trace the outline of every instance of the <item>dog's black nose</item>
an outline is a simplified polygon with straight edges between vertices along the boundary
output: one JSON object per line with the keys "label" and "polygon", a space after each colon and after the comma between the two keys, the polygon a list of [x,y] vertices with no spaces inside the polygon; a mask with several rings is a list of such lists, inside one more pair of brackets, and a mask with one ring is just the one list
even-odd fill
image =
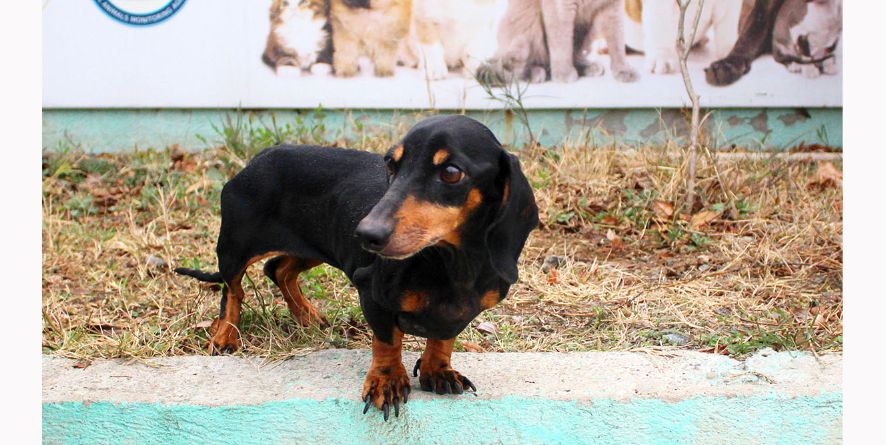
{"label": "dog's black nose", "polygon": [[392,228],[385,224],[369,220],[362,220],[358,226],[355,233],[361,240],[364,249],[376,252],[381,251],[389,242],[392,232]]}

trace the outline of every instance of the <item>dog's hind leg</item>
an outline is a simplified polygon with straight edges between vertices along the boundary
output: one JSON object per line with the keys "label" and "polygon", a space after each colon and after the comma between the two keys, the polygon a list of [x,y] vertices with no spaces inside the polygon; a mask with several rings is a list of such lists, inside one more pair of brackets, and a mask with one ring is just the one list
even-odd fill
{"label": "dog's hind leg", "polygon": [[240,347],[240,337],[239,326],[241,306],[245,294],[241,284],[243,274],[242,270],[230,279],[226,279],[220,306],[219,318],[213,321],[210,329],[211,337],[209,344],[209,351],[211,355],[216,355],[234,352]]}
{"label": "dog's hind leg", "polygon": [[[249,265],[268,257],[280,255],[284,253],[279,251],[269,251],[261,254],[243,257],[231,255],[219,256],[219,266],[223,281],[225,285],[221,301],[219,318],[213,321],[210,332],[212,337],[209,343],[209,351],[212,356],[236,351],[241,345],[239,326],[242,303],[245,293],[242,287],[242,279]],[[222,248],[218,251],[227,250]]]}
{"label": "dog's hind leg", "polygon": [[279,287],[294,320],[304,327],[312,324],[316,324],[322,327],[328,326],[328,322],[321,316],[315,306],[306,299],[300,289],[300,283],[299,274],[322,263],[316,260],[307,260],[289,256],[279,256],[267,261],[263,272]]}

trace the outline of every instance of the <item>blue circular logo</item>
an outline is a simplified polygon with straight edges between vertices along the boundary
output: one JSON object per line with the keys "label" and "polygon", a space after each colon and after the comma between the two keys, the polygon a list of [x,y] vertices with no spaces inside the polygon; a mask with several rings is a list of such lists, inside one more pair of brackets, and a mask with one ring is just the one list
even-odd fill
{"label": "blue circular logo", "polygon": [[144,26],[156,24],[166,20],[178,12],[184,4],[186,0],[95,0],[96,5],[110,17],[120,22],[131,25],[140,26]]}

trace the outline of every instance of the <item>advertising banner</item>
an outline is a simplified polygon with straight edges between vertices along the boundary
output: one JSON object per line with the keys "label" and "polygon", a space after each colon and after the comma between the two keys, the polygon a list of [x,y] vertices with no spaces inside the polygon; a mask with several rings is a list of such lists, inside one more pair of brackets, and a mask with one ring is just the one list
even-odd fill
{"label": "advertising banner", "polygon": [[[676,44],[680,15],[676,0],[80,0],[76,1],[45,0],[43,10],[43,103],[45,108],[252,108],[493,109],[518,100],[526,108],[559,109],[678,107],[689,105],[680,71]],[[842,0],[707,0],[698,12],[698,0],[691,0],[685,19],[685,39],[690,46],[687,68],[704,107],[842,107]],[[697,32],[690,32],[697,18]]]}

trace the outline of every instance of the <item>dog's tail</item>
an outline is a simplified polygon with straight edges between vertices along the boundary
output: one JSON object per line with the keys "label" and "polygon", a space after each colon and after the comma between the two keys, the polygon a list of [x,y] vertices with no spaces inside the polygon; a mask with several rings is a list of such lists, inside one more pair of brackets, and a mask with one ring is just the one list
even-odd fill
{"label": "dog's tail", "polygon": [[221,272],[217,272],[211,273],[203,271],[197,269],[181,268],[182,267],[174,269],[175,273],[192,277],[198,279],[199,281],[213,283],[223,283]]}

